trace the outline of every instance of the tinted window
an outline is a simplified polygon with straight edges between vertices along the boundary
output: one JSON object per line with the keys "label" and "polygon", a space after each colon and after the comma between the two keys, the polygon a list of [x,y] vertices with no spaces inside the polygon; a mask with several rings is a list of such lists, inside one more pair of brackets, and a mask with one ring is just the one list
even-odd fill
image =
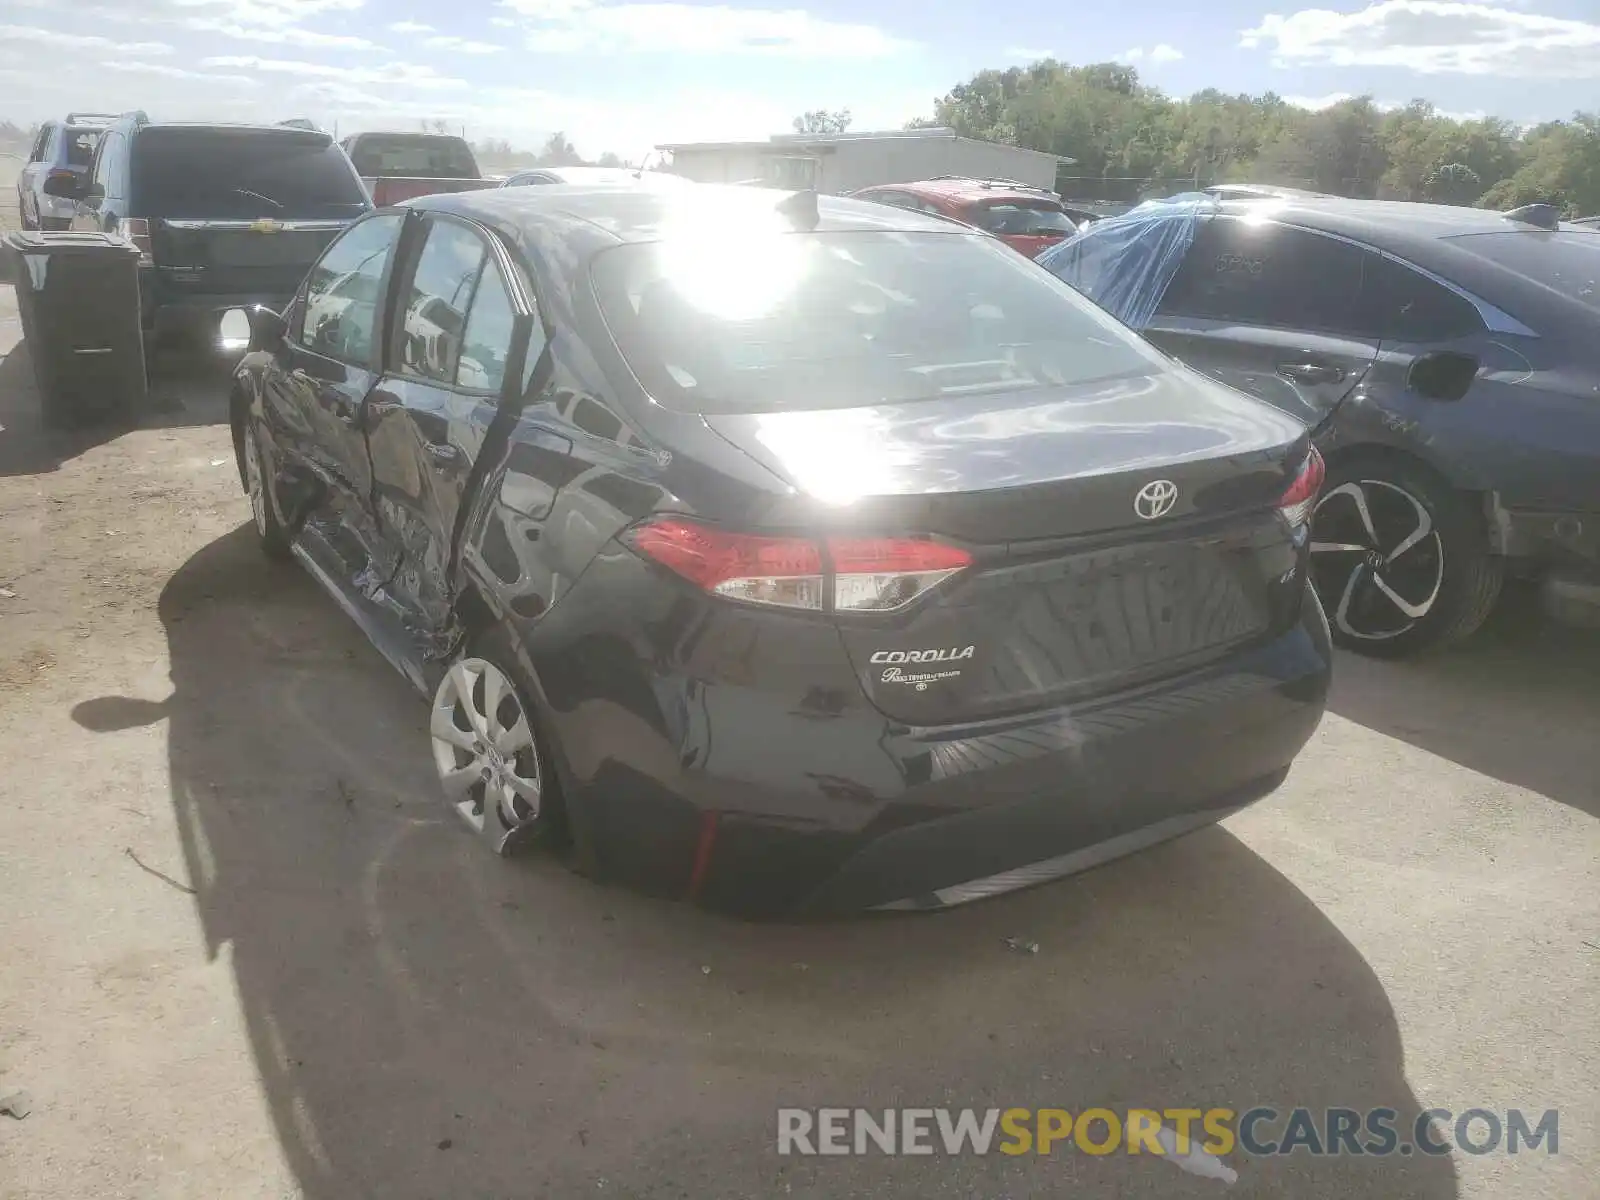
{"label": "tinted window", "polygon": [[1450,239],[1453,244],[1534,280],[1594,309],[1600,309],[1600,239],[1590,232],[1508,232],[1462,236]]}
{"label": "tinted window", "polygon": [[733,239],[711,237],[614,247],[598,254],[592,270],[608,326],[636,375],[657,400],[682,412],[767,411],[913,401],[955,394],[1018,392],[1154,370],[1165,360],[1066,285],[999,242],[976,235],[859,231],[817,234],[761,234]]}
{"label": "tinted window", "polygon": [[497,392],[503,383],[512,340],[515,313],[503,278],[498,268],[491,265],[484,270],[466,323],[456,375],[457,386]]}
{"label": "tinted window", "polygon": [[1060,209],[1047,203],[1035,204],[1008,202],[978,206],[972,212],[972,223],[995,234],[1017,236],[1070,235],[1076,232],[1076,225]]}
{"label": "tinted window", "polygon": [[93,181],[108,195],[116,195],[116,188],[113,182],[122,147],[125,141],[124,135],[113,132],[106,134],[94,160]]}
{"label": "tinted window", "polygon": [[307,279],[300,340],[317,354],[364,365],[370,358],[376,324],[382,278],[404,218],[397,215],[381,215],[355,225],[332,244],[311,271]]}
{"label": "tinted window", "polygon": [[1474,306],[1465,299],[1413,269],[1393,260],[1374,254],[1367,259],[1362,307],[1373,323],[1373,332],[1383,339],[1412,342],[1440,341],[1467,336],[1482,330],[1482,323]]}
{"label": "tinted window", "polygon": [[1360,313],[1360,292],[1366,251],[1349,243],[1274,224],[1214,218],[1202,225],[1160,305],[1160,313],[1262,326],[1360,336],[1372,323]]}
{"label": "tinted window", "polygon": [[64,165],[72,167],[87,168],[92,162],[101,134],[99,130],[75,129],[68,129],[65,136],[65,146]]}
{"label": "tinted window", "polygon": [[513,176],[508,182],[507,186],[527,186],[555,184],[557,180],[541,174]]}
{"label": "tinted window", "polygon": [[38,132],[31,148],[29,162],[35,162],[42,161],[45,157],[51,142],[55,127],[47,122]]}
{"label": "tinted window", "polygon": [[456,222],[436,219],[430,222],[408,293],[402,320],[399,371],[446,384],[454,383],[465,330],[467,312],[485,255],[485,244],[474,231]]}
{"label": "tinted window", "polygon": [[135,142],[133,169],[135,215],[205,219],[312,218],[346,217],[370,206],[342,151],[324,136],[288,130],[251,132],[154,128],[143,130]]}
{"label": "tinted window", "polygon": [[461,138],[437,135],[380,134],[359,136],[352,144],[351,158],[359,174],[368,177],[388,176],[434,178],[473,178],[478,176],[478,168],[469,146]]}

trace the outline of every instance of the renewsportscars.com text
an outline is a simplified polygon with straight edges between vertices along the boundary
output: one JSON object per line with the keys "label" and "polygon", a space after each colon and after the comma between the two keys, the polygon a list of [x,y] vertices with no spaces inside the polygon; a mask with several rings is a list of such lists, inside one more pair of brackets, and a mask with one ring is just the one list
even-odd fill
{"label": "renewsportscars.com text", "polygon": [[1197,1152],[1219,1157],[1237,1151],[1253,1157],[1278,1155],[1351,1156],[1559,1153],[1559,1110],[1537,1112],[1427,1109],[1408,1121],[1392,1108],[1279,1109],[1259,1105],[1243,1111],[1217,1107],[1042,1109],[855,1108],[779,1109],[776,1148],[783,1155],[927,1155],[1046,1154],[1071,1149],[1092,1155]]}

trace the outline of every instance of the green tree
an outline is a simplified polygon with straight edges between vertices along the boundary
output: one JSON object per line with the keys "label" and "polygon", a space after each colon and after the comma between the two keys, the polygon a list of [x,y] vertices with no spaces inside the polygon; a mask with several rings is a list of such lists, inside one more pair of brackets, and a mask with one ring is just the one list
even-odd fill
{"label": "green tree", "polygon": [[805,112],[793,120],[794,132],[802,134],[817,134],[840,133],[846,131],[852,122],[852,114],[847,108],[835,111],[819,109]]}

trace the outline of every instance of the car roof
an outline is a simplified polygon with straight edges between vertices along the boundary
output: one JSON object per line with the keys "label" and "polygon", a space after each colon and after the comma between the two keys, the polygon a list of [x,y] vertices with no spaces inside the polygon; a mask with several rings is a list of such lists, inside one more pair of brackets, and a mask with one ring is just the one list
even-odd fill
{"label": "car roof", "polygon": [[920,195],[961,202],[983,201],[1004,203],[1019,200],[1048,200],[1059,204],[1059,198],[1047,189],[1036,189],[1007,181],[969,178],[938,178],[913,182],[878,185],[866,191],[898,190]]}
{"label": "car roof", "polygon": [[[659,241],[678,215],[755,218],[773,211],[786,199],[800,193],[734,185],[700,184],[691,189],[660,190],[625,184],[555,184],[537,188],[502,188],[424,197],[405,202],[407,207],[460,214],[516,237],[533,226],[572,232],[582,226],[607,243]],[[830,196],[817,197],[818,232],[854,230],[951,233],[965,231],[950,221],[874,203]]]}

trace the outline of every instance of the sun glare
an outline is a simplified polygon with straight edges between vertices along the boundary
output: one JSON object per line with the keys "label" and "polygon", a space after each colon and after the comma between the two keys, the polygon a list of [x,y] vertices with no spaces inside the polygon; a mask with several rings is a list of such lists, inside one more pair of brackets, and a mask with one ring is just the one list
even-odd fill
{"label": "sun glare", "polygon": [[661,259],[665,279],[684,300],[710,316],[729,321],[757,320],[769,315],[793,294],[809,270],[813,244],[809,238],[792,235],[778,214],[740,215],[730,220],[727,213],[715,212],[683,217],[664,230]]}

